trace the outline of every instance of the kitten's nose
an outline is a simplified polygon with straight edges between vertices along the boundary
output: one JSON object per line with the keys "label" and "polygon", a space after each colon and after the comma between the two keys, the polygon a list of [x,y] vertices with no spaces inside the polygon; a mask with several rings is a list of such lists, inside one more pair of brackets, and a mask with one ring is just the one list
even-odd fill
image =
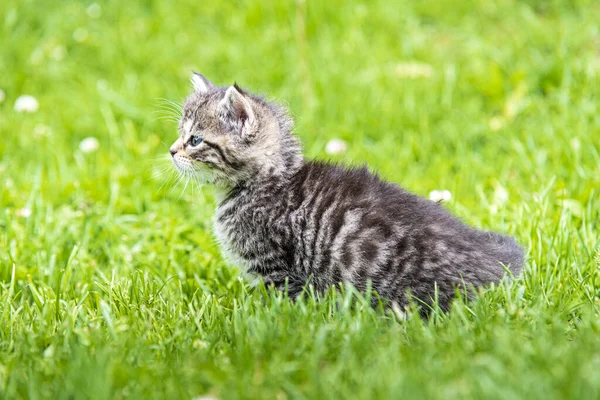
{"label": "kitten's nose", "polygon": [[177,153],[177,150],[173,147],[170,148],[170,153],[172,157]]}

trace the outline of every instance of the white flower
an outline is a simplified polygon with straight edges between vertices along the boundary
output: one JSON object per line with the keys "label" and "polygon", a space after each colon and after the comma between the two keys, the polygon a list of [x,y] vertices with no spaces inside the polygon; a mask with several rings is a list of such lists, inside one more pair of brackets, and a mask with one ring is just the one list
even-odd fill
{"label": "white flower", "polygon": [[30,61],[32,65],[37,65],[41,64],[44,60],[45,54],[44,56],[44,52],[41,48],[37,48],[31,53],[30,57]]}
{"label": "white flower", "polygon": [[19,217],[27,218],[31,216],[31,209],[27,208],[23,208],[16,210],[16,215]]}
{"label": "white flower", "polygon": [[108,84],[106,80],[100,79],[101,80],[97,80],[96,84],[97,90],[102,91],[104,91],[108,89]]}
{"label": "white flower", "polygon": [[333,155],[345,153],[347,149],[347,145],[343,140],[339,139],[332,139],[326,144],[325,148],[325,152],[328,154]]}
{"label": "white flower", "polygon": [[33,135],[37,137],[46,137],[51,135],[51,128],[48,126],[43,124],[39,124],[34,127],[33,131]]}
{"label": "white flower", "polygon": [[581,143],[579,139],[576,137],[572,139],[571,138],[570,144],[572,148],[575,152],[577,152],[579,151],[581,147]]}
{"label": "white flower", "polygon": [[88,31],[87,29],[81,27],[79,28],[78,28],[74,31],[72,36],[74,40],[80,43],[85,41],[88,37],[89,36]]}
{"label": "white flower", "polygon": [[51,358],[53,357],[55,352],[55,348],[54,345],[50,345],[44,350],[43,354],[44,358]]}
{"label": "white flower", "polygon": [[39,108],[39,104],[38,100],[34,97],[30,95],[20,95],[16,100],[14,106],[14,110],[18,112],[36,112]]}
{"label": "white flower", "polygon": [[80,142],[79,147],[80,150],[85,153],[90,153],[94,152],[99,149],[100,144],[98,140],[94,137],[87,137]]}
{"label": "white flower", "polygon": [[60,61],[64,59],[66,54],[66,50],[64,46],[60,45],[54,48],[51,54],[53,59],[57,61]]}
{"label": "white flower", "polygon": [[396,65],[395,70],[396,75],[402,78],[416,79],[419,78],[430,78],[434,74],[434,70],[432,66],[428,64],[417,62],[404,62]]}
{"label": "white flower", "polygon": [[504,127],[505,125],[505,121],[503,118],[499,117],[493,117],[489,120],[488,124],[489,128],[493,131],[498,131]]}
{"label": "white flower", "polygon": [[5,99],[6,98],[5,93],[1,88],[0,91],[0,103],[2,103]]}
{"label": "white flower", "polygon": [[500,205],[502,205],[507,202],[509,198],[509,193],[503,186],[499,185],[495,188],[494,194],[494,198],[495,204]]}
{"label": "white flower", "polygon": [[434,190],[429,193],[429,199],[436,202],[440,202],[447,201],[451,200],[452,196],[451,192],[447,190]]}
{"label": "white flower", "polygon": [[92,3],[86,10],[87,14],[92,18],[99,18],[101,15],[101,6],[97,3]]}

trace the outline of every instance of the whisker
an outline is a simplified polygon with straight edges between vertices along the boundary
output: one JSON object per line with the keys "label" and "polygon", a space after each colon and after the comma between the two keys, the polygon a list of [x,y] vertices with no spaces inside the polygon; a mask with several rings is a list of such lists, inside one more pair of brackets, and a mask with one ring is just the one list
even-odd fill
{"label": "whisker", "polygon": [[181,115],[181,110],[179,109],[174,108],[171,106],[165,106],[159,105],[161,106],[157,106],[157,109],[151,112],[154,113],[158,113],[167,111],[172,113],[174,114]]}
{"label": "whisker", "polygon": [[164,179],[162,184],[158,188],[156,193],[158,194],[161,190],[167,183],[172,182],[176,173],[174,170],[171,170],[168,177],[165,179]]}
{"label": "whisker", "polygon": [[171,116],[160,116],[158,117],[150,119],[154,122],[157,121],[169,121],[174,123],[177,124],[179,123],[179,119]]}
{"label": "whisker", "polygon": [[182,115],[183,111],[183,107],[180,105],[168,99],[158,99],[160,100],[156,106],[158,107],[162,107],[163,109],[167,109],[175,111],[180,115]]}
{"label": "whisker", "polygon": [[165,98],[158,98],[158,100],[160,100],[167,104],[169,104],[175,106],[177,108],[182,109],[182,106],[180,104],[173,101],[169,99]]}
{"label": "whisker", "polygon": [[157,115],[163,117],[169,117],[177,120],[178,121],[180,120],[181,116],[180,114],[172,110],[157,110],[151,113],[153,115]]}
{"label": "whisker", "polygon": [[158,180],[162,178],[164,178],[167,173],[169,174],[169,177],[172,173],[173,172],[168,170],[170,169],[165,169],[163,170],[154,172],[146,181],[147,182],[151,180]]}
{"label": "whisker", "polygon": [[167,111],[180,115],[181,115],[182,111],[182,109],[177,107],[172,106],[174,105],[165,104],[159,105],[161,104],[154,106],[158,109],[157,110],[153,112]]}
{"label": "whisker", "polygon": [[161,158],[162,159],[155,159],[151,164],[149,161],[149,165],[145,170],[146,173],[151,171],[154,173],[158,171],[166,171],[172,168],[173,166],[171,162],[165,159]]}
{"label": "whisker", "polygon": [[[186,179],[185,184],[177,200],[178,201],[180,200],[184,193],[187,187],[190,180],[190,178],[186,176]],[[186,174],[187,176],[187,173]]]}
{"label": "whisker", "polygon": [[148,161],[150,163],[155,163],[160,162],[164,164],[165,165],[171,165],[171,157],[169,154],[165,153],[166,154],[162,154],[151,157]]}
{"label": "whisker", "polygon": [[164,119],[171,118],[174,120],[175,120],[179,121],[180,117],[180,116],[170,113],[161,112],[157,112],[152,114],[157,115],[159,115],[153,119]]}
{"label": "whisker", "polygon": [[173,191],[177,186],[178,185],[183,181],[184,177],[184,175],[180,172],[176,179],[176,180],[172,187],[169,191],[168,193],[174,192]]}

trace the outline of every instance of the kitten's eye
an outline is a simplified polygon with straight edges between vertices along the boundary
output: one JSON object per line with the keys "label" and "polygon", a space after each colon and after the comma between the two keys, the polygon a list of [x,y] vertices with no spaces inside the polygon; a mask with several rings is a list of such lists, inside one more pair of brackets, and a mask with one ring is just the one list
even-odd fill
{"label": "kitten's eye", "polygon": [[197,146],[202,142],[202,138],[199,136],[193,136],[191,139],[190,144],[193,146]]}

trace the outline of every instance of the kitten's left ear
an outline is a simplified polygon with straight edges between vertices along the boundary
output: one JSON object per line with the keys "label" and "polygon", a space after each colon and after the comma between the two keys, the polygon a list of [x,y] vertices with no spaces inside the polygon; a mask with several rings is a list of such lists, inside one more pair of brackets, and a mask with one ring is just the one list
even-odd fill
{"label": "kitten's left ear", "polygon": [[195,91],[200,94],[204,94],[216,88],[217,87],[205,77],[203,75],[196,72],[193,72],[191,79],[191,81]]}
{"label": "kitten's left ear", "polygon": [[251,102],[241,88],[236,84],[235,84],[227,89],[224,97],[221,103],[221,108],[225,118],[230,125],[241,134],[244,128],[246,128],[253,124],[255,120],[255,114],[253,110]]}

